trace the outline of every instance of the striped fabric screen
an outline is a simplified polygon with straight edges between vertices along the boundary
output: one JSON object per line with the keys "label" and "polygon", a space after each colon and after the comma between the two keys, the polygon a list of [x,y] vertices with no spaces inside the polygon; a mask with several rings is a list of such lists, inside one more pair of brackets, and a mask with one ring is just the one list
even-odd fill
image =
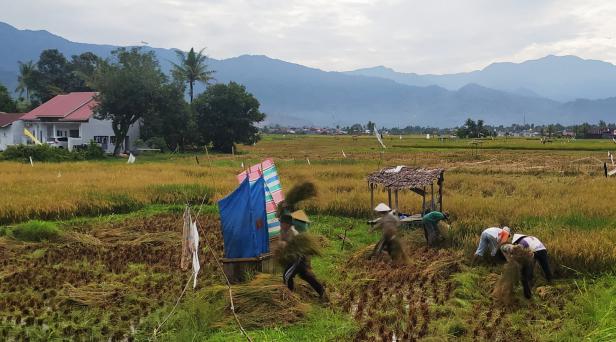
{"label": "striped fabric screen", "polygon": [[251,185],[263,174],[265,182],[265,193],[266,209],[268,225],[268,230],[270,238],[280,234],[280,223],[276,217],[276,207],[284,198],[280,181],[275,164],[272,159],[267,159],[259,164],[251,166],[248,170],[237,175],[238,182],[241,183],[248,175]]}

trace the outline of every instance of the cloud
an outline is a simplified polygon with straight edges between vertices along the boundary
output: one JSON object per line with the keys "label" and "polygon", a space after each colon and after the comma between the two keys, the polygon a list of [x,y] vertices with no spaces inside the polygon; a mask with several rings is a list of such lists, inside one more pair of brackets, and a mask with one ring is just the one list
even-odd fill
{"label": "cloud", "polygon": [[55,0],[15,1],[3,6],[0,19],[20,28],[44,29],[75,41],[127,45],[148,41],[151,46],[172,48],[207,47],[207,52],[214,57],[223,58],[246,54],[261,54],[328,70],[344,70],[376,65],[386,65],[401,71],[427,73],[444,73],[474,70],[496,61],[518,61],[553,54],[575,54],[582,57],[616,61],[616,48],[613,43],[615,5],[608,1],[589,1],[582,3],[572,0],[550,1],[513,0],[493,1],[486,0],[460,1],[347,0],[339,1],[258,0],[205,0],[111,0],[103,1]]}

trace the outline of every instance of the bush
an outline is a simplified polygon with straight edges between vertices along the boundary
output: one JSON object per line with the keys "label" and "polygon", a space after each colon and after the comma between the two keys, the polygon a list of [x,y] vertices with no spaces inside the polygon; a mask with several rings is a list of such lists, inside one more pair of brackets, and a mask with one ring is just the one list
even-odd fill
{"label": "bush", "polygon": [[55,148],[45,144],[41,145],[25,145],[20,145],[9,146],[3,153],[3,159],[8,160],[20,161],[28,163],[31,156],[34,161],[52,162],[71,161],[84,159],[79,153],[70,152],[65,149]]}
{"label": "bush", "polygon": [[21,241],[29,241],[36,242],[54,240],[58,238],[60,234],[60,230],[54,223],[43,221],[33,220],[19,225],[10,230],[10,235],[14,238]]}
{"label": "bush", "polygon": [[85,150],[81,152],[83,155],[84,159],[90,160],[103,159],[105,158],[105,153],[103,149],[95,142],[94,141],[90,141]]}
{"label": "bush", "polygon": [[168,149],[165,139],[162,137],[153,137],[149,139],[148,139],[146,143],[149,148],[154,148],[159,149],[163,152],[167,151]]}
{"label": "bush", "polygon": [[33,161],[38,162],[56,162],[71,161],[90,160],[103,159],[105,155],[104,151],[95,142],[91,141],[85,148],[86,149],[69,151],[65,149],[53,147],[45,144],[41,145],[19,145],[9,146],[2,154],[2,160],[8,160],[19,161],[29,163],[31,156]]}

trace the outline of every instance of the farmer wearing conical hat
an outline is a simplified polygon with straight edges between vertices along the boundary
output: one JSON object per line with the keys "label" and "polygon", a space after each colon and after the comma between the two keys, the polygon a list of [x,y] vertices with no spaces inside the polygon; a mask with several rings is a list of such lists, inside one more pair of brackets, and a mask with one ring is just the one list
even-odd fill
{"label": "farmer wearing conical hat", "polygon": [[382,237],[376,245],[371,255],[373,257],[379,254],[383,251],[387,251],[392,259],[396,261],[402,261],[405,257],[404,252],[399,241],[398,234],[398,229],[400,225],[400,220],[393,212],[390,207],[383,203],[381,203],[373,209],[381,216],[378,222],[368,231],[372,232],[377,229],[381,229],[382,233]]}
{"label": "farmer wearing conical hat", "polygon": [[492,227],[485,229],[482,233],[480,237],[480,241],[477,249],[474,255],[473,263],[476,263],[485,253],[485,252],[489,247],[490,253],[492,257],[498,257],[502,259],[504,258],[500,250],[500,246],[508,241],[511,232],[510,227],[504,226],[502,227]]}
{"label": "farmer wearing conical hat", "polygon": [[[532,296],[532,291],[533,265],[532,252],[531,250],[520,245],[508,244],[504,244],[499,248],[507,261],[507,265],[505,266],[505,270],[499,281],[500,286],[507,286],[511,291],[513,288],[513,277],[510,275],[519,272],[521,282],[524,292],[525,298],[530,299]],[[507,268],[512,268],[517,270],[508,275],[507,272]]]}
{"label": "farmer wearing conical hat", "polygon": [[530,236],[522,234],[514,234],[512,241],[513,244],[521,246],[527,248],[532,251],[534,256],[534,260],[539,263],[542,269],[545,279],[550,283],[552,279],[552,274],[549,263],[548,253],[546,248],[540,240],[534,236]]}
{"label": "farmer wearing conical hat", "polygon": [[312,288],[317,292],[320,298],[324,298],[325,290],[312,271],[310,260],[311,256],[319,254],[318,249],[313,240],[305,234],[300,233],[293,224],[295,220],[305,224],[309,222],[308,218],[302,210],[302,213],[283,214],[280,218],[281,226],[281,237],[282,245],[278,260],[284,268],[283,277],[283,281],[292,292],[294,289],[294,278],[297,274],[302,279],[309,283]]}

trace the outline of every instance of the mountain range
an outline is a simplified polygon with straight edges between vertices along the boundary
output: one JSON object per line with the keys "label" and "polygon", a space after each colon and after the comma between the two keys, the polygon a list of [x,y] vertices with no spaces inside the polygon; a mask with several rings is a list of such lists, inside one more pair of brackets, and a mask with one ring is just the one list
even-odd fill
{"label": "mountain range", "polygon": [[[235,58],[207,60],[217,82],[235,81],[242,84],[259,99],[263,111],[268,114],[267,123],[287,125],[345,125],[374,121],[380,126],[427,125],[437,127],[450,127],[461,125],[466,118],[484,119],[488,124],[534,123],[556,123],[569,124],[602,120],[614,121],[616,110],[616,66],[606,62],[582,59],[574,56],[550,56],[521,63],[494,63],[481,70],[471,72],[442,75],[403,73],[382,66],[343,72],[329,72],[263,56],[243,55]],[[19,61],[37,60],[42,50],[56,48],[67,56],[89,51],[106,58],[116,46],[72,42],[46,31],[20,30],[0,21],[0,82],[10,89],[16,88]],[[176,57],[174,49],[143,47],[156,53],[164,72],[168,72]]]}

